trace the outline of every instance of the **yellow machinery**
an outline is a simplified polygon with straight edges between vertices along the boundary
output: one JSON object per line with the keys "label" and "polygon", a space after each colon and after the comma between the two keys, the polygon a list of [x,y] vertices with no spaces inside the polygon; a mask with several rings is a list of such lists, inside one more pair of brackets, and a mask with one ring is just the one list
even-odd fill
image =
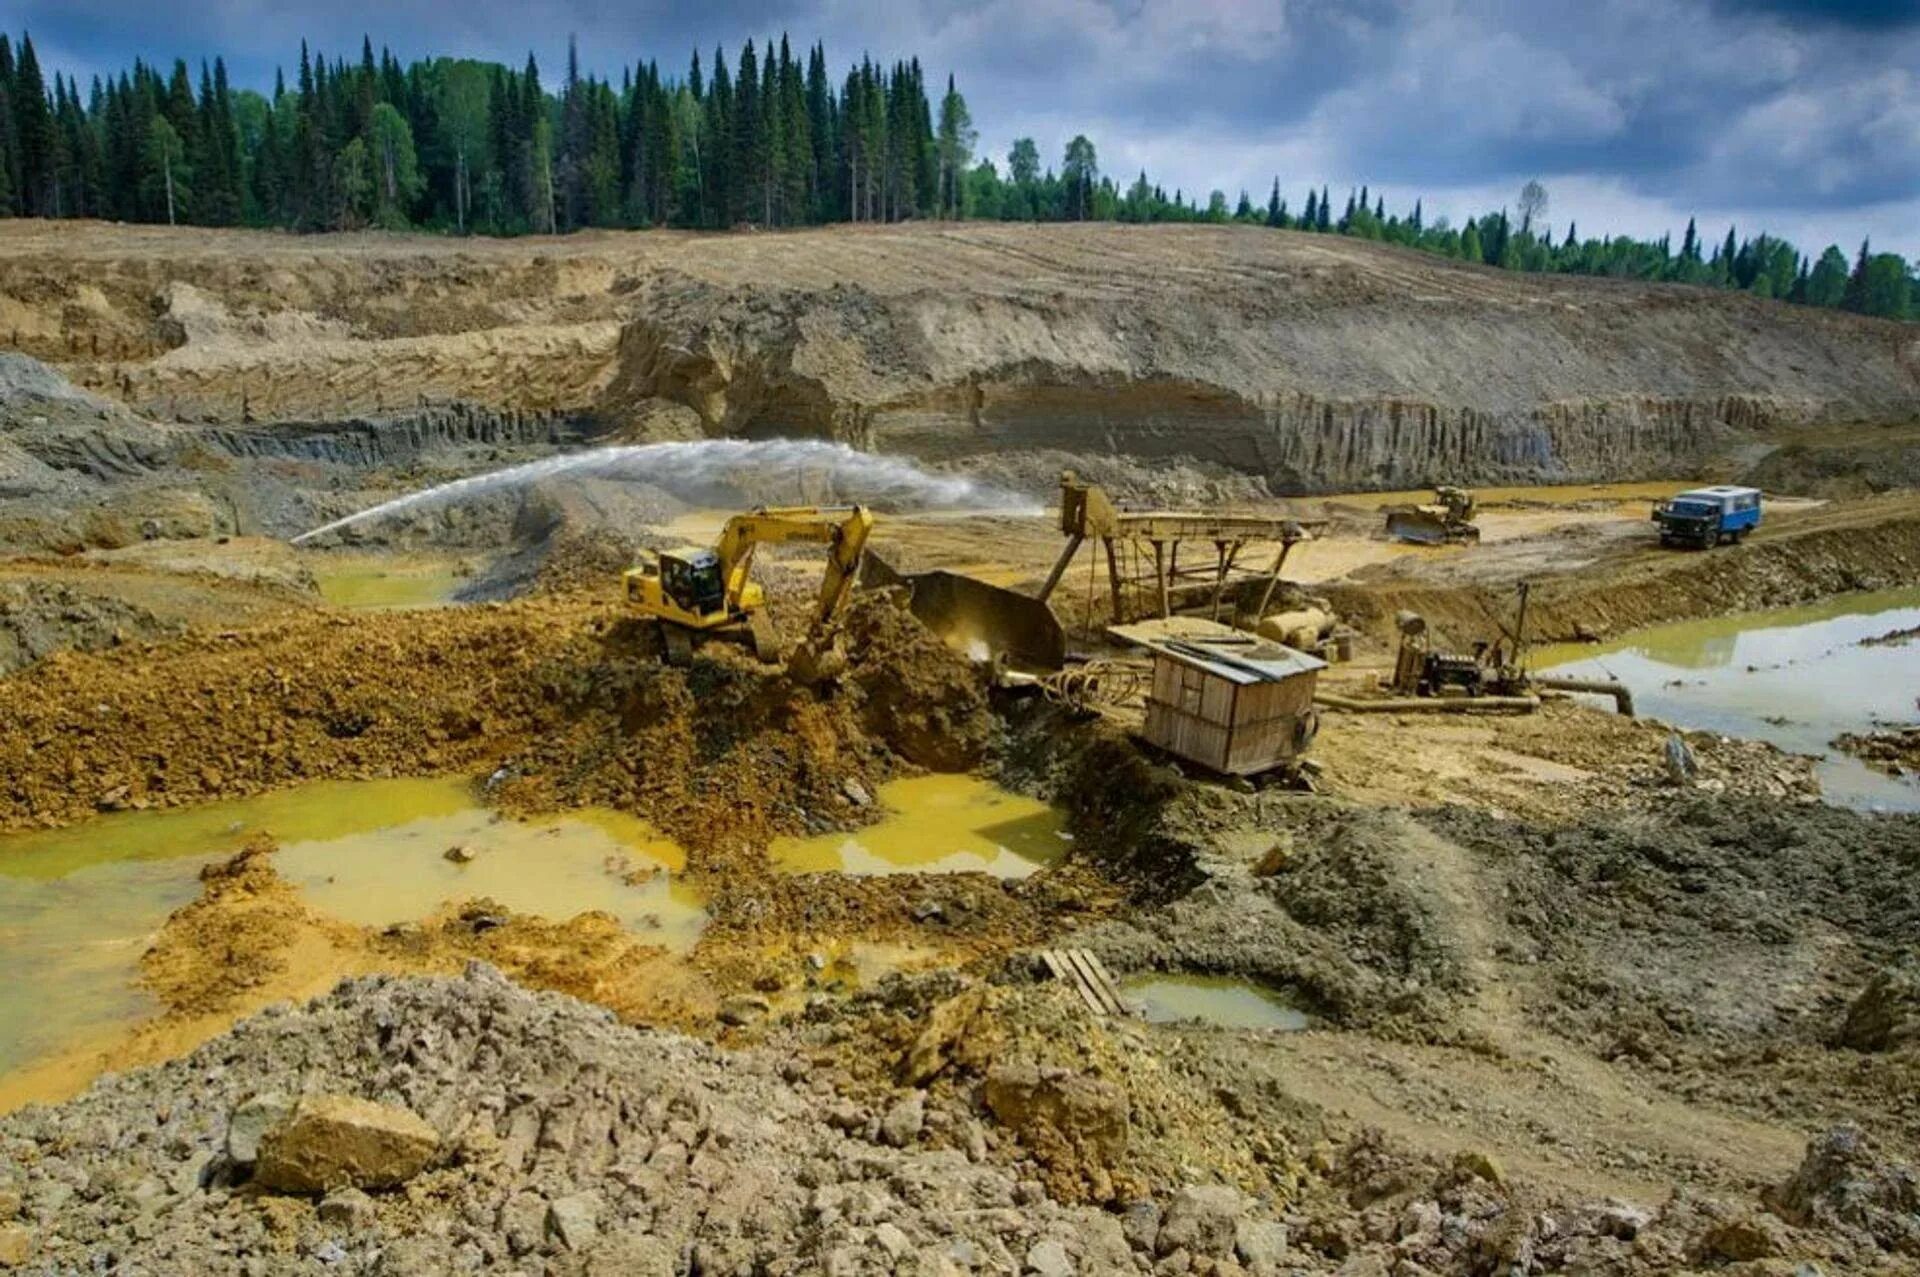
{"label": "yellow machinery", "polygon": [[809,630],[809,643],[820,638],[850,594],[875,518],[863,505],[843,507],[763,507],[730,518],[714,548],[689,547],[662,552],[624,574],[626,593],[641,615],[659,620],[671,664],[687,664],[696,640],[712,635],[738,636],[745,633],[760,660],[777,664],[782,655],[776,630],[766,610],[764,589],[748,577],[754,550],[758,545],[800,542],[828,545],[830,553]]}
{"label": "yellow machinery", "polygon": [[1387,534],[1391,539],[1422,544],[1477,543],[1480,539],[1480,530],[1473,521],[1477,510],[1477,503],[1472,491],[1455,486],[1443,485],[1435,488],[1435,502],[1388,511],[1386,522]]}

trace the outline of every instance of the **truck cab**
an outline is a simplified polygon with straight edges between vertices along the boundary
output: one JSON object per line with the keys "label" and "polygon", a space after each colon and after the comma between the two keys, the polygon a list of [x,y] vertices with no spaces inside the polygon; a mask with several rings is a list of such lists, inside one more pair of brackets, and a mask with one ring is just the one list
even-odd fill
{"label": "truck cab", "polygon": [[1737,543],[1760,523],[1763,494],[1756,488],[1725,485],[1719,485],[1685,491],[1655,507],[1651,518],[1659,527],[1662,546],[1686,545],[1705,548],[1725,542]]}

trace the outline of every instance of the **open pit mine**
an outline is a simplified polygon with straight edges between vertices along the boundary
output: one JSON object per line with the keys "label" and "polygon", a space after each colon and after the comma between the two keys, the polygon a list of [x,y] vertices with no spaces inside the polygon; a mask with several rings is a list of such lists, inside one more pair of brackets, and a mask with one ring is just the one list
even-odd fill
{"label": "open pit mine", "polygon": [[0,222],[0,1002],[0,1271],[719,1274],[1898,1274],[1920,1265],[1920,328],[1704,289],[1495,271],[1355,240],[1242,227],[948,224],[728,236],[655,232],[496,242]]}

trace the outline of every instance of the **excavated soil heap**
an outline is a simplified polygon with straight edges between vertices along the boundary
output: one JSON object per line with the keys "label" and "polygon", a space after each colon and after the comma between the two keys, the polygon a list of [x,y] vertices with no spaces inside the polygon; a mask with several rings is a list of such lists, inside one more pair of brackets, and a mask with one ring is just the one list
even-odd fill
{"label": "excavated soil heap", "polygon": [[317,779],[492,772],[501,802],[518,809],[594,802],[635,812],[687,845],[695,861],[761,845],[771,834],[811,832],[860,819],[849,794],[915,764],[962,769],[981,760],[991,725],[984,687],[975,671],[889,600],[859,599],[845,623],[849,670],[836,684],[806,688],[724,644],[711,644],[688,670],[663,664],[656,636],[592,602],[562,598],[469,609],[301,619],[279,626],[128,647],[100,654],[59,654],[0,684],[0,716],[11,725],[0,744],[0,828],[60,824],[100,811],[204,802]]}

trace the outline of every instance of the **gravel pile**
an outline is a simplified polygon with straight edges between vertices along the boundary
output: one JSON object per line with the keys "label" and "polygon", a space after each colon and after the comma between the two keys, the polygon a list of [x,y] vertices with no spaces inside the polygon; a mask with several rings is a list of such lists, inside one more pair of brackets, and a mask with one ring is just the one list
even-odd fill
{"label": "gravel pile", "polygon": [[[119,1271],[184,1273],[537,1271],[633,1274],[791,1272],[1144,1271],[1115,1215],[1060,1204],[985,1157],[978,1138],[936,1150],[923,1127],[889,1109],[884,1122],[851,1112],[799,1057],[772,1051],[725,1052],[688,1038],[626,1028],[582,1002],[523,991],[477,963],[460,980],[372,979],[348,983],[304,1009],[262,1013],[184,1059],[124,1077],[109,1077],[68,1105],[29,1109],[0,1121],[0,1196],[18,1193],[20,1222],[3,1226],[29,1272]],[[258,1112],[257,1097],[343,1095],[412,1111],[439,1133],[439,1151],[428,1168],[394,1190],[286,1196],[263,1188],[233,1155],[260,1145],[260,1132],[232,1115]],[[1231,1250],[1237,1222],[1212,1205],[1208,1225]]]}

